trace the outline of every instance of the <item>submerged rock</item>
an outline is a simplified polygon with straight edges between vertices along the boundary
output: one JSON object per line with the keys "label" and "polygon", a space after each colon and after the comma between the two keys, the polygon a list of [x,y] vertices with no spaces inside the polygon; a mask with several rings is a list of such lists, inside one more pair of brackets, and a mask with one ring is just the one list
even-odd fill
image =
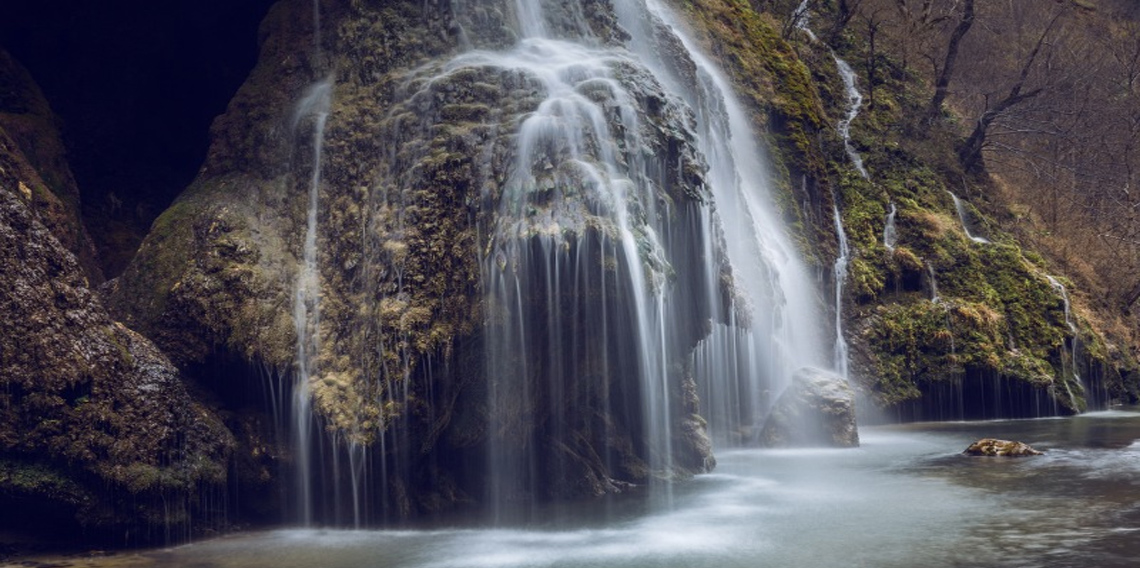
{"label": "submerged rock", "polygon": [[855,447],[859,445],[854,405],[854,392],[842,377],[834,373],[815,368],[802,368],[795,373],[791,384],[780,397],[767,419],[759,436],[760,444],[767,447],[812,446]]}
{"label": "submerged rock", "polygon": [[970,445],[963,453],[968,455],[977,456],[988,456],[1021,457],[1037,455],[1041,455],[1041,452],[1022,442],[1004,440],[989,438],[984,438]]}

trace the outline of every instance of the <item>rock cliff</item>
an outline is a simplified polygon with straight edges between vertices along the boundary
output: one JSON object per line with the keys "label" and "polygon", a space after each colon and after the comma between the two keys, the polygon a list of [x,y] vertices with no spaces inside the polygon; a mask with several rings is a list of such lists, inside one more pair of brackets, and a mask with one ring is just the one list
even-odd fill
{"label": "rock cliff", "polygon": [[203,515],[201,499],[225,486],[234,439],[217,417],[190,397],[178,371],[152,342],[111,318],[91,284],[98,273],[91,262],[90,247],[77,214],[78,204],[49,108],[17,65],[0,52],[0,85],[4,87],[0,117],[0,285],[5,291],[0,302],[0,497],[4,502],[3,523],[19,527],[40,526],[63,532],[84,530],[91,534],[113,531],[131,541],[188,529],[191,516]]}

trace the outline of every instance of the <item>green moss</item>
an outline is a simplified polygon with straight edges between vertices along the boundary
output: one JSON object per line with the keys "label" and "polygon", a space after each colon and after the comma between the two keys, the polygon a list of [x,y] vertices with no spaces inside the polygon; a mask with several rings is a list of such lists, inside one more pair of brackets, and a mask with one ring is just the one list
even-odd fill
{"label": "green moss", "polygon": [[0,457],[0,493],[16,496],[25,496],[43,498],[73,505],[79,505],[89,502],[92,498],[85,488],[71,477],[52,467],[39,463],[19,461]]}
{"label": "green moss", "polygon": [[818,136],[825,123],[823,107],[811,73],[791,45],[778,34],[779,25],[767,14],[758,14],[745,0],[693,0],[684,5],[690,20],[704,36],[709,52],[721,54],[721,62],[753,113],[753,121],[761,134],[770,141],[769,150],[775,159],[777,185],[782,186],[777,198],[787,218],[795,225],[799,222],[798,204],[792,198],[789,171],[795,170],[816,174],[825,171],[825,162],[818,149]]}

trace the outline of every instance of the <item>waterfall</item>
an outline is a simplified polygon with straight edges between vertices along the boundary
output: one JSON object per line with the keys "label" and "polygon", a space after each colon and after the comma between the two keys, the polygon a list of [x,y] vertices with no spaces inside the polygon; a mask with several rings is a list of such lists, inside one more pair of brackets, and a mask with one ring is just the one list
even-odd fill
{"label": "waterfall", "polygon": [[896,224],[897,206],[892,202],[890,205],[890,209],[885,222],[883,234],[883,242],[884,246],[889,252],[893,252],[897,243],[898,238]]}
{"label": "waterfall", "polygon": [[320,342],[320,280],[317,245],[319,197],[321,182],[321,161],[323,150],[324,132],[331,104],[332,82],[327,79],[312,85],[298,102],[294,113],[293,130],[297,128],[303,119],[313,120],[312,144],[313,154],[307,194],[306,225],[301,261],[294,289],[293,317],[297,339],[296,370],[293,390],[292,433],[295,453],[296,489],[300,520],[307,525],[313,521],[312,430],[312,419],[310,381],[315,375]]}
{"label": "waterfall", "polygon": [[[312,150],[305,216],[306,221],[301,262],[294,285],[293,304],[293,320],[297,340],[290,429],[294,453],[294,487],[298,520],[306,526],[312,525],[314,517],[314,487],[313,416],[310,383],[316,375],[320,346],[320,301],[321,281],[318,260],[318,218],[325,130],[332,99],[332,78],[326,78],[311,85],[297,102],[294,110],[291,128],[293,139],[297,140],[297,131],[302,121],[312,120]],[[313,55],[318,61],[321,56],[320,11],[319,0],[313,0]]]}
{"label": "waterfall", "polygon": [[937,303],[941,301],[938,288],[935,268],[929,261],[925,263],[929,280],[930,288],[930,302]]}
{"label": "waterfall", "polygon": [[[587,30],[561,19],[546,2],[518,0],[515,9],[520,41],[504,51],[475,50],[459,56],[443,67],[445,75],[489,69],[534,87],[541,102],[518,123],[510,175],[502,180],[482,268],[485,312],[485,372],[488,379],[488,499],[495,521],[509,518],[518,507],[557,489],[550,481],[571,467],[587,469],[601,492],[613,483],[608,477],[623,459],[615,423],[636,415],[634,448],[645,464],[652,493],[668,504],[671,478],[709,465],[693,464],[693,435],[704,427],[683,395],[690,381],[710,405],[706,412],[714,438],[725,440],[753,425],[796,368],[820,362],[815,288],[780,220],[748,115],[732,95],[729,83],[683,32],[674,15],[660,3],[634,0],[614,3],[620,23],[630,34],[628,48],[600,47]],[[695,200],[676,193],[686,187],[707,195]],[[692,66],[695,81],[679,76],[678,66]],[[680,54],[686,61],[666,60],[664,53]],[[604,404],[600,417],[585,406]]]}
{"label": "waterfall", "polygon": [[[375,210],[362,226],[364,246],[359,320],[340,317],[341,303],[325,302],[325,343],[321,345],[321,290],[341,293],[317,242],[336,236],[320,228],[322,187],[322,157],[334,86],[330,77],[306,89],[293,112],[294,141],[313,140],[299,152],[309,161],[305,232],[292,302],[297,345],[291,417],[296,481],[291,489],[300,521],[308,526],[328,512],[343,522],[351,498],[353,520],[367,516],[368,476],[378,476],[379,498],[396,507],[415,508],[417,466],[438,457],[431,442],[417,448],[418,436],[456,436],[452,431],[423,433],[414,412],[434,412],[430,361],[408,361],[424,352],[387,343],[383,300],[405,307],[402,269],[401,226],[418,206],[414,193],[437,196],[442,185],[456,189],[454,198],[429,207],[465,207],[473,242],[478,255],[478,282],[464,282],[482,295],[472,302],[483,316],[481,332],[464,331],[483,367],[460,372],[470,383],[454,387],[463,409],[438,421],[441,429],[466,427],[462,459],[462,493],[483,502],[495,523],[534,515],[527,506],[549,499],[620,492],[630,483],[646,483],[655,504],[669,506],[673,480],[712,469],[709,434],[719,444],[743,443],[798,368],[827,364],[820,294],[781,218],[760,144],[753,136],[750,115],[734,97],[729,81],[697,49],[672,11],[654,0],[627,0],[614,3],[624,45],[597,38],[594,26],[619,25],[563,2],[504,0],[498,11],[456,3],[457,46],[464,50],[404,72],[382,128],[412,132],[380,167],[379,181],[362,196]],[[313,416],[313,394],[326,412],[325,390],[344,368],[359,364],[366,376],[343,379],[378,406],[374,417]],[[341,357],[340,326],[376,326],[360,363]],[[437,160],[461,156],[470,169],[458,174]],[[442,139],[463,143],[443,148],[432,145]],[[469,494],[481,481],[483,494]]]}
{"label": "waterfall", "polygon": [[850,252],[846,234],[842,222],[837,203],[833,208],[834,222],[839,244],[839,251],[834,265],[835,289],[835,324],[836,335],[834,347],[834,366],[836,370],[844,379],[848,379],[848,345],[843,333],[843,292],[847,277],[847,272]]}
{"label": "waterfall", "polygon": [[[837,199],[833,198],[834,204],[833,210],[835,226],[840,249],[834,266],[835,286],[835,326],[836,332],[834,362],[835,369],[846,379],[848,375],[848,345],[843,334],[842,319],[842,295],[846,280],[850,253]],[[838,123],[837,128],[844,142],[845,150],[853,165],[863,179],[869,179],[869,175],[864,166],[862,158],[852,145],[850,139],[850,124],[857,117],[862,104],[863,98],[856,86],[856,75],[848,63],[839,57],[831,49],[831,53],[845,86],[848,99],[848,108],[845,117]]]}
{"label": "waterfall", "polygon": [[[696,65],[696,84],[684,82],[660,55],[664,51],[654,47],[671,38],[652,40],[653,25],[626,2],[618,7],[620,21],[633,35],[632,48],[652,67],[665,85],[684,96],[696,110],[698,145],[709,164],[708,179],[716,210],[707,212],[702,231],[716,231],[716,220],[723,231],[726,255],[735,277],[733,305],[725,321],[714,323],[714,331],[696,348],[694,366],[712,435],[720,444],[730,444],[748,435],[750,426],[759,423],[794,371],[803,366],[823,366],[824,361],[816,285],[804,266],[778,215],[769,181],[771,175],[760,160],[764,155],[749,126],[750,118],[734,95],[731,84],[713,62],[696,49],[694,41],[682,32],[687,28],[662,2],[651,0],[646,3],[651,13],[662,20]],[[705,264],[707,281],[718,277],[712,264]]]}
{"label": "waterfall", "polygon": [[848,63],[836,55],[832,49],[831,54],[837,66],[840,76],[844,83],[848,100],[848,106],[846,116],[838,123],[837,128],[844,142],[844,148],[850,160],[862,178],[869,179],[869,175],[864,165],[862,157],[852,145],[850,137],[850,125],[858,115],[862,104],[863,98],[856,85],[856,75]]}
{"label": "waterfall", "polygon": [[[848,362],[848,345],[843,333],[843,309],[842,298],[847,276],[850,252],[837,198],[833,194],[833,205],[834,223],[840,251],[835,261],[833,271],[835,282],[835,334],[833,365],[836,371],[846,379],[849,373]],[[843,141],[845,151],[852,164],[863,179],[868,180],[869,174],[864,165],[862,157],[851,143],[850,130],[851,125],[859,113],[864,99],[857,87],[857,76],[849,64],[829,48],[829,52],[835,62],[847,96],[847,108],[843,119],[838,122],[837,129]],[[818,38],[810,28],[810,19],[809,0],[803,0],[794,13],[797,28],[805,32],[813,42],[819,42]],[[884,231],[884,242],[894,237],[894,204],[888,223]],[[887,248],[893,251],[893,243],[887,244]]]}
{"label": "waterfall", "polygon": [[[1087,390],[1079,373],[1078,358],[1079,331],[1072,317],[1070,299],[1065,286],[1053,276],[1046,274],[1046,279],[1063,300],[1064,315],[1066,324],[1070,332],[1068,360],[1071,375],[1083,389]],[[1075,400],[1067,378],[1062,376],[1062,383],[1065,387],[1070,400]]]}
{"label": "waterfall", "polygon": [[958,216],[962,225],[964,231],[969,239],[975,242],[983,244],[990,244],[989,240],[973,234],[970,229],[968,219],[969,214],[965,207],[964,202],[955,194],[947,189],[947,191],[952,198]]}

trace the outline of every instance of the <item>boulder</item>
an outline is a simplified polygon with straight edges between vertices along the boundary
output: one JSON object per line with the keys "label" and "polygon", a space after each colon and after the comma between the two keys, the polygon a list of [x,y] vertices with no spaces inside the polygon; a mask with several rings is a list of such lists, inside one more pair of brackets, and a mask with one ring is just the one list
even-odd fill
{"label": "boulder", "polygon": [[977,441],[969,446],[963,453],[967,455],[980,456],[1023,457],[1027,456],[1040,455],[1043,453],[1026,444],[1021,442],[989,438],[985,438]]}
{"label": "boulder", "polygon": [[765,422],[759,436],[759,443],[766,447],[821,446],[840,447],[857,447],[859,443],[854,404],[854,392],[843,377],[831,372],[815,368],[802,368],[795,373],[791,384],[780,397]]}

